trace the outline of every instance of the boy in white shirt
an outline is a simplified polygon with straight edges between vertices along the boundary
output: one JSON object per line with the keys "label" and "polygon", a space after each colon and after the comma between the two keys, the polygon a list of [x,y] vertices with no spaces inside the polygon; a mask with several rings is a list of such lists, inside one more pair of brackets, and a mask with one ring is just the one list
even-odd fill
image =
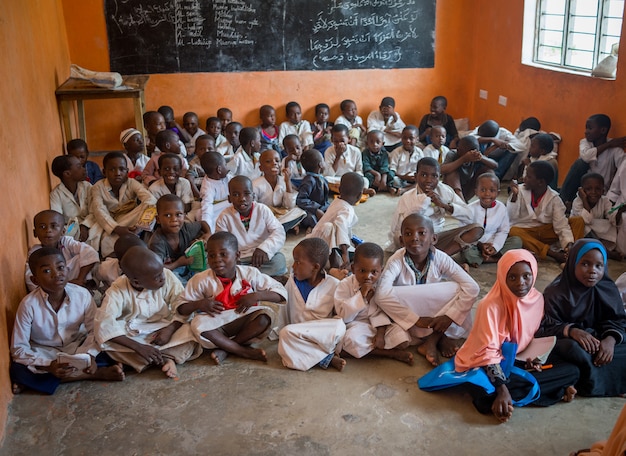
{"label": "boy in white shirt", "polygon": [[206,134],[206,132],[198,127],[199,121],[197,114],[194,112],[186,112],[183,117],[183,128],[189,136],[189,140],[186,146],[189,156],[193,156],[195,153],[195,142],[198,137]]}
{"label": "boy in white shirt", "polygon": [[228,198],[228,184],[230,180],[229,170],[226,165],[224,157],[217,152],[208,152],[201,158],[201,164],[205,173],[200,191],[201,199],[201,220],[209,224],[212,233],[215,233],[215,225],[218,217],[223,210],[230,206]]}
{"label": "boy in white shirt", "polygon": [[250,265],[258,268],[262,272],[270,276],[281,276],[287,272],[285,257],[280,251],[286,241],[286,235],[283,227],[268,207],[261,203],[254,202],[254,193],[251,180],[244,176],[235,176],[229,183],[229,200],[232,205],[223,210],[216,222],[216,230],[231,232],[237,239],[240,250],[239,264]]}
{"label": "boy in white shirt", "polygon": [[346,125],[349,129],[350,144],[359,148],[363,147],[365,140],[365,133],[367,132],[362,119],[358,114],[356,103],[352,100],[346,99],[341,102],[340,107],[342,114],[336,119],[335,124],[341,124]]}
{"label": "boy in white shirt", "polygon": [[302,120],[302,113],[300,105],[296,102],[293,101],[286,104],[286,109],[287,121],[283,122],[280,126],[278,142],[282,144],[285,137],[291,134],[295,134],[299,137],[305,151],[313,147],[314,143],[313,139],[313,135],[310,124],[307,120]]}
{"label": "boy in white shirt", "polygon": [[390,170],[393,174],[394,185],[401,189],[401,194],[413,187],[415,183],[415,170],[420,159],[424,157],[423,151],[417,145],[419,132],[416,126],[410,125],[402,130],[401,138],[402,144],[389,153],[389,166]]}
{"label": "boy in white shirt", "polygon": [[440,361],[440,354],[446,357],[452,357],[461,344],[461,338],[466,337],[472,324],[470,312],[480,289],[477,283],[448,255],[435,247],[437,236],[434,232],[431,219],[422,215],[410,214],[402,222],[400,233],[401,241],[404,246],[390,257],[381,276],[377,304],[392,320],[408,333],[411,344],[419,345],[418,350],[432,364],[436,366]]}
{"label": "boy in white shirt", "polygon": [[399,146],[403,129],[406,125],[401,119],[399,114],[395,110],[395,100],[391,97],[384,97],[382,100],[378,110],[370,113],[367,120],[367,131],[378,130],[384,132],[384,145],[387,150],[392,150]]}
{"label": "boy in white shirt", "polygon": [[227,162],[227,166],[233,176],[245,176],[253,180],[261,176],[259,168],[259,153],[261,145],[261,141],[260,134],[256,128],[250,127],[242,128],[239,134],[239,139],[240,145],[231,160]]}
{"label": "boy in white shirt", "polygon": [[[447,136],[446,129],[442,126],[438,125],[430,128],[430,133],[429,137],[431,142],[423,150],[424,157],[431,157],[436,158],[440,165],[444,162],[446,157],[450,150],[445,144]],[[454,139],[458,141],[458,137]]]}

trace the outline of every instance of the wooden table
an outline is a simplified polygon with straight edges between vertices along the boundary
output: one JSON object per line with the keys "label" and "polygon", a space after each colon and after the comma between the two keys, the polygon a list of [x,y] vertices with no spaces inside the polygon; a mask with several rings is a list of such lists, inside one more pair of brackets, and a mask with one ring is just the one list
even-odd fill
{"label": "wooden table", "polygon": [[86,141],[86,134],[84,104],[84,100],[98,100],[124,98],[132,98],[134,102],[135,128],[143,134],[144,130],[143,116],[145,109],[144,88],[149,78],[148,74],[123,76],[123,87],[116,89],[110,89],[99,87],[86,80],[70,78],[63,83],[55,92],[61,111],[65,137],[67,141],[74,138],[70,116],[70,108],[75,100],[77,105],[78,136]]}

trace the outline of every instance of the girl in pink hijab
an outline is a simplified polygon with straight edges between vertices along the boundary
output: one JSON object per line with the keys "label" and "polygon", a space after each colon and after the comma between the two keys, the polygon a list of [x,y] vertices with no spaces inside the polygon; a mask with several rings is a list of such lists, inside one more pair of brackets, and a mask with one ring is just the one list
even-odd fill
{"label": "girl in pink hijab", "polygon": [[[477,367],[484,368],[491,383],[495,386],[496,393],[488,395],[482,391],[474,396],[474,404],[481,413],[491,412],[502,422],[508,421],[513,413],[513,400],[517,400],[525,396],[532,385],[524,379],[513,374],[507,378],[500,364],[503,359],[501,348],[504,342],[516,342],[518,354],[529,345],[540,325],[543,314],[543,296],[534,286],[537,275],[537,263],[533,255],[527,250],[519,249],[510,251],[504,254],[498,263],[496,283],[479,304],[476,313],[475,322],[466,342],[458,351],[455,358],[455,371],[464,372]],[[571,401],[576,392],[573,386],[578,380],[580,373],[575,365],[563,362],[551,355],[545,363],[553,366],[549,369],[542,369],[541,364],[529,359],[526,364],[517,362],[518,367],[531,368],[539,386],[541,395],[533,404],[544,406],[551,405],[561,400]]]}

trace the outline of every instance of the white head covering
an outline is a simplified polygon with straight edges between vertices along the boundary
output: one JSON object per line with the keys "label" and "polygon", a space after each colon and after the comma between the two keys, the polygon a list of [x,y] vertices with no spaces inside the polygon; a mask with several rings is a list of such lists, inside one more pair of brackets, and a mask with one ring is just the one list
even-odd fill
{"label": "white head covering", "polygon": [[120,137],[120,142],[124,145],[133,135],[137,134],[141,134],[142,133],[138,130],[134,128],[130,128],[121,132]]}

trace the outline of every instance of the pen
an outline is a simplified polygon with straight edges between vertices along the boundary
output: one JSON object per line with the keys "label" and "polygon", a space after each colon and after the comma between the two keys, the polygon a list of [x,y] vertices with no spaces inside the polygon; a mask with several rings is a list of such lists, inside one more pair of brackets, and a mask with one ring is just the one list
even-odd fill
{"label": "pen", "polygon": [[[540,368],[541,371],[553,368],[553,364],[544,364],[546,365],[542,365]],[[538,371],[537,370],[533,368],[531,369],[527,369],[527,371],[531,372],[536,371]]]}

